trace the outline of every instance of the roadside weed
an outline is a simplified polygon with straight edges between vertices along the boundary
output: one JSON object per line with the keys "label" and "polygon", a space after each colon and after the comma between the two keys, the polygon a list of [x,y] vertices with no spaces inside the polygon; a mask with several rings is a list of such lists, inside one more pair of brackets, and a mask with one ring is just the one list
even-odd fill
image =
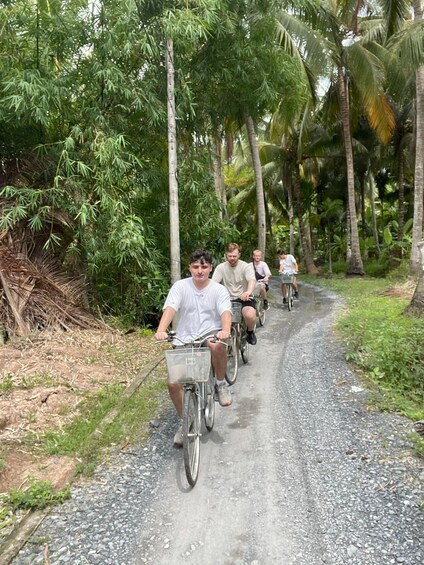
{"label": "roadside weed", "polygon": [[70,488],[69,486],[61,490],[55,491],[52,485],[49,481],[38,480],[33,477],[30,477],[30,485],[25,490],[12,489],[5,499],[6,505],[10,506],[14,512],[18,509],[42,509],[52,505],[59,504],[70,497]]}

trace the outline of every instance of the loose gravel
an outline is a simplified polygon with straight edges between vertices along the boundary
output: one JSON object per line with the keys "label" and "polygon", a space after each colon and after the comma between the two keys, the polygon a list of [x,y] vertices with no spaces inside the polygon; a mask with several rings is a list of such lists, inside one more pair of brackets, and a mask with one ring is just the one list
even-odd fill
{"label": "loose gravel", "polygon": [[[388,565],[393,564],[420,565],[424,563],[423,463],[413,455],[408,435],[412,423],[398,415],[381,413],[367,406],[368,392],[345,362],[342,350],[332,330],[340,300],[334,295],[303,285],[300,298],[291,313],[281,307],[277,281],[273,281],[274,299],[264,327],[258,330],[258,345],[250,364],[240,369],[239,379],[233,388],[234,404],[232,409],[218,409],[216,428],[202,446],[201,478],[193,491],[183,484],[182,453],[171,448],[171,440],[177,425],[173,411],[152,423],[152,435],[148,445],[131,447],[127,451],[114,453],[108,465],[98,470],[93,481],[73,486],[72,499],[52,511],[13,561],[13,565],[45,565],[47,554],[50,565],[71,564],[134,565],[144,563],[250,565]],[[267,377],[266,386],[257,387],[265,372]],[[201,523],[190,537],[196,520]],[[247,446],[240,438],[249,437]]]}

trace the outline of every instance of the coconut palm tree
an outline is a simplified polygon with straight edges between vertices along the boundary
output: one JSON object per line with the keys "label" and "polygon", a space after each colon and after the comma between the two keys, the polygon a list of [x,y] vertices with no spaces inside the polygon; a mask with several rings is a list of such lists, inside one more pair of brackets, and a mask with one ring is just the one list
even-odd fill
{"label": "coconut palm tree", "polygon": [[[329,89],[336,85],[338,97],[338,109],[345,154],[347,177],[347,185],[350,238],[350,254],[347,274],[358,275],[364,274],[363,265],[360,250],[355,195],[354,161],[351,126],[351,106],[353,99],[361,106],[371,126],[383,142],[388,142],[393,126],[393,115],[387,99],[384,94],[384,68],[382,62],[373,52],[376,48],[376,43],[362,37],[360,12],[364,5],[363,0],[344,1],[340,0],[334,2],[324,2],[319,6],[306,2],[301,9],[295,7],[292,14],[280,13],[279,21],[285,37],[289,34],[296,35],[305,41],[303,34],[305,28],[299,28],[299,21],[310,26],[321,39],[322,43],[321,49],[323,54],[327,56],[327,67],[329,78]],[[314,63],[321,61],[315,57]]]}

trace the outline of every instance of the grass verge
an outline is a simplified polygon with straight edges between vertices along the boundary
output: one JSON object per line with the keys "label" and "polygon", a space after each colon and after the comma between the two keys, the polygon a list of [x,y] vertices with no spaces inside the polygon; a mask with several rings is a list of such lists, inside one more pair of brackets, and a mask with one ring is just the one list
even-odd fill
{"label": "grass verge", "polygon": [[[359,376],[367,381],[367,385],[371,390],[370,402],[377,406],[380,410],[396,412],[414,420],[424,419],[424,320],[402,314],[410,300],[390,291],[395,285],[393,279],[355,278],[347,278],[343,275],[323,278],[306,275],[302,275],[301,280],[333,291],[344,297],[346,304],[346,309],[337,322],[337,329],[342,337],[346,359],[361,369]],[[418,454],[424,457],[424,440],[417,434],[413,434],[413,440]]]}
{"label": "grass verge", "polygon": [[[41,434],[27,436],[23,444],[40,454],[65,456],[70,456],[78,460],[77,472],[89,476],[102,461],[106,459],[112,447],[123,449],[128,445],[145,442],[150,432],[149,421],[160,413],[166,388],[165,367],[163,363],[152,370],[146,378],[142,378],[131,395],[126,393],[127,389],[119,385],[108,386],[93,395],[87,396],[81,405],[79,416],[58,431],[49,430]],[[69,486],[59,490],[54,490],[51,483],[31,477],[27,486],[24,490],[17,489],[0,496],[0,534],[16,522],[17,516],[30,509],[40,509],[59,504],[71,495]],[[0,467],[5,455],[0,450]]]}

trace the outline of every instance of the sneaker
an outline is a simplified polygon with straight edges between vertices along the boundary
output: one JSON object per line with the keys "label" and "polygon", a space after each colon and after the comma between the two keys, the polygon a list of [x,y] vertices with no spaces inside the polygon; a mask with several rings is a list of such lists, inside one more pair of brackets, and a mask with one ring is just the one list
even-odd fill
{"label": "sneaker", "polygon": [[227,384],[228,383],[225,383],[221,385],[216,385],[216,389],[218,397],[219,404],[224,407],[229,406],[232,404],[232,398],[231,393]]}
{"label": "sneaker", "polygon": [[299,298],[297,289],[294,293],[294,296],[297,300]]}
{"label": "sneaker", "polygon": [[247,338],[246,338],[248,343],[252,345],[256,345],[257,341],[257,339],[255,333],[252,331],[248,331],[247,334]]}
{"label": "sneaker", "polygon": [[269,305],[268,300],[264,300],[264,309],[266,312],[269,308]]}
{"label": "sneaker", "polygon": [[283,304],[286,304],[287,302],[287,300],[284,296],[283,298]]}
{"label": "sneaker", "polygon": [[183,445],[183,438],[182,425],[181,425],[175,434],[173,442],[173,446],[177,448],[181,448]]}

